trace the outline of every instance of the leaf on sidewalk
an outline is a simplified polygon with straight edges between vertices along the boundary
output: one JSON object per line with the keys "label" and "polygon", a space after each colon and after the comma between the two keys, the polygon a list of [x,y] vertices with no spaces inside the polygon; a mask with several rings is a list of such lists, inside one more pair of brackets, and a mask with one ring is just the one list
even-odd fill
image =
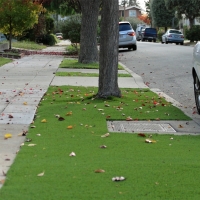
{"label": "leaf on sidewalk", "polygon": [[12,134],[8,133],[7,132],[4,136],[5,139],[11,138],[12,136]]}

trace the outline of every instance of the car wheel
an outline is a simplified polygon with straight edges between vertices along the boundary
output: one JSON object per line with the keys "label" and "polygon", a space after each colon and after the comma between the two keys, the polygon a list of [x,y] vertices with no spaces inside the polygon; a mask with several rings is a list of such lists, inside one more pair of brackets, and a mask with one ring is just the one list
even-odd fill
{"label": "car wheel", "polygon": [[197,110],[200,115],[200,83],[198,78],[196,74],[195,73],[194,80],[194,91],[196,106]]}
{"label": "car wheel", "polygon": [[165,44],[168,44],[167,40],[166,42],[165,40]]}
{"label": "car wheel", "polygon": [[179,43],[176,43],[177,46]]}
{"label": "car wheel", "polygon": [[134,45],[132,48],[134,51],[137,50],[137,45]]}
{"label": "car wheel", "polygon": [[181,42],[180,45],[183,45],[183,42]]}
{"label": "car wheel", "polygon": [[154,39],[153,42],[156,42],[156,39]]}

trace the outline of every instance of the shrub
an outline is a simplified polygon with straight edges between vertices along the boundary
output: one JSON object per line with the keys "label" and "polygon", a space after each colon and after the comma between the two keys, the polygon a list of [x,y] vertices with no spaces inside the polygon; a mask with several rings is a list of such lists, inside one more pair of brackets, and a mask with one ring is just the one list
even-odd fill
{"label": "shrub", "polygon": [[162,39],[162,35],[166,32],[162,29],[158,29],[160,30],[157,32],[157,37],[160,42]]}
{"label": "shrub", "polygon": [[66,49],[68,55],[77,55],[79,53],[80,47],[79,45],[75,45],[71,44],[73,45],[69,45]]}
{"label": "shrub", "polygon": [[190,42],[199,41],[200,39],[200,33],[199,35],[200,31],[200,25],[193,25],[190,29],[186,29],[186,31],[185,35],[188,40],[190,40]]}
{"label": "shrub", "polygon": [[46,45],[52,46],[56,44],[57,42],[55,35],[51,34],[47,34],[45,35],[44,35],[39,38],[38,38],[37,42],[40,43],[42,43]]}
{"label": "shrub", "polygon": [[77,14],[71,16],[61,24],[61,31],[63,34],[63,38],[68,39],[72,42],[70,43],[80,43],[80,39],[81,23],[81,15]]}

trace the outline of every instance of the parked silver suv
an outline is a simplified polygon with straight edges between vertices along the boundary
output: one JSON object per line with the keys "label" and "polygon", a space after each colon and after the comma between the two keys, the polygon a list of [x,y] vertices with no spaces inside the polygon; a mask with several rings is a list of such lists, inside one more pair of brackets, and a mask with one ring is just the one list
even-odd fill
{"label": "parked silver suv", "polygon": [[192,71],[194,83],[194,91],[196,106],[198,112],[200,115],[200,42],[198,42],[195,46],[193,50],[193,66]]}
{"label": "parked silver suv", "polygon": [[134,49],[132,50],[137,50],[137,44],[135,31],[133,29],[130,23],[126,21],[122,21],[124,22],[119,22],[119,48],[128,48],[129,50]]}

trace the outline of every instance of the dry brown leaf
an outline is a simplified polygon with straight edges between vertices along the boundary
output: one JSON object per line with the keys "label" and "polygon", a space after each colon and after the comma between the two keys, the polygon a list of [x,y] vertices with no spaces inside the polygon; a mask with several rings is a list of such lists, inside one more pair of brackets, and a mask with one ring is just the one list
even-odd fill
{"label": "dry brown leaf", "polygon": [[71,125],[66,128],[68,129],[72,129],[74,127]]}
{"label": "dry brown leaf", "polygon": [[179,128],[183,128],[183,126],[181,125],[179,125]]}
{"label": "dry brown leaf", "polygon": [[147,136],[143,133],[139,133],[138,136],[142,137],[146,137]]}
{"label": "dry brown leaf", "polygon": [[154,140],[147,139],[146,138],[145,143],[156,143],[156,141]]}
{"label": "dry brown leaf", "polygon": [[28,103],[27,102],[23,102],[23,105],[27,105]]}
{"label": "dry brown leaf", "polygon": [[59,117],[58,119],[59,121],[63,121],[66,120],[62,117]]}
{"label": "dry brown leaf", "polygon": [[5,182],[5,180],[3,178],[1,181],[0,179],[0,184],[2,184],[2,186]]}
{"label": "dry brown leaf", "polygon": [[106,171],[102,169],[98,169],[94,171],[96,172],[94,173],[104,173]]}

